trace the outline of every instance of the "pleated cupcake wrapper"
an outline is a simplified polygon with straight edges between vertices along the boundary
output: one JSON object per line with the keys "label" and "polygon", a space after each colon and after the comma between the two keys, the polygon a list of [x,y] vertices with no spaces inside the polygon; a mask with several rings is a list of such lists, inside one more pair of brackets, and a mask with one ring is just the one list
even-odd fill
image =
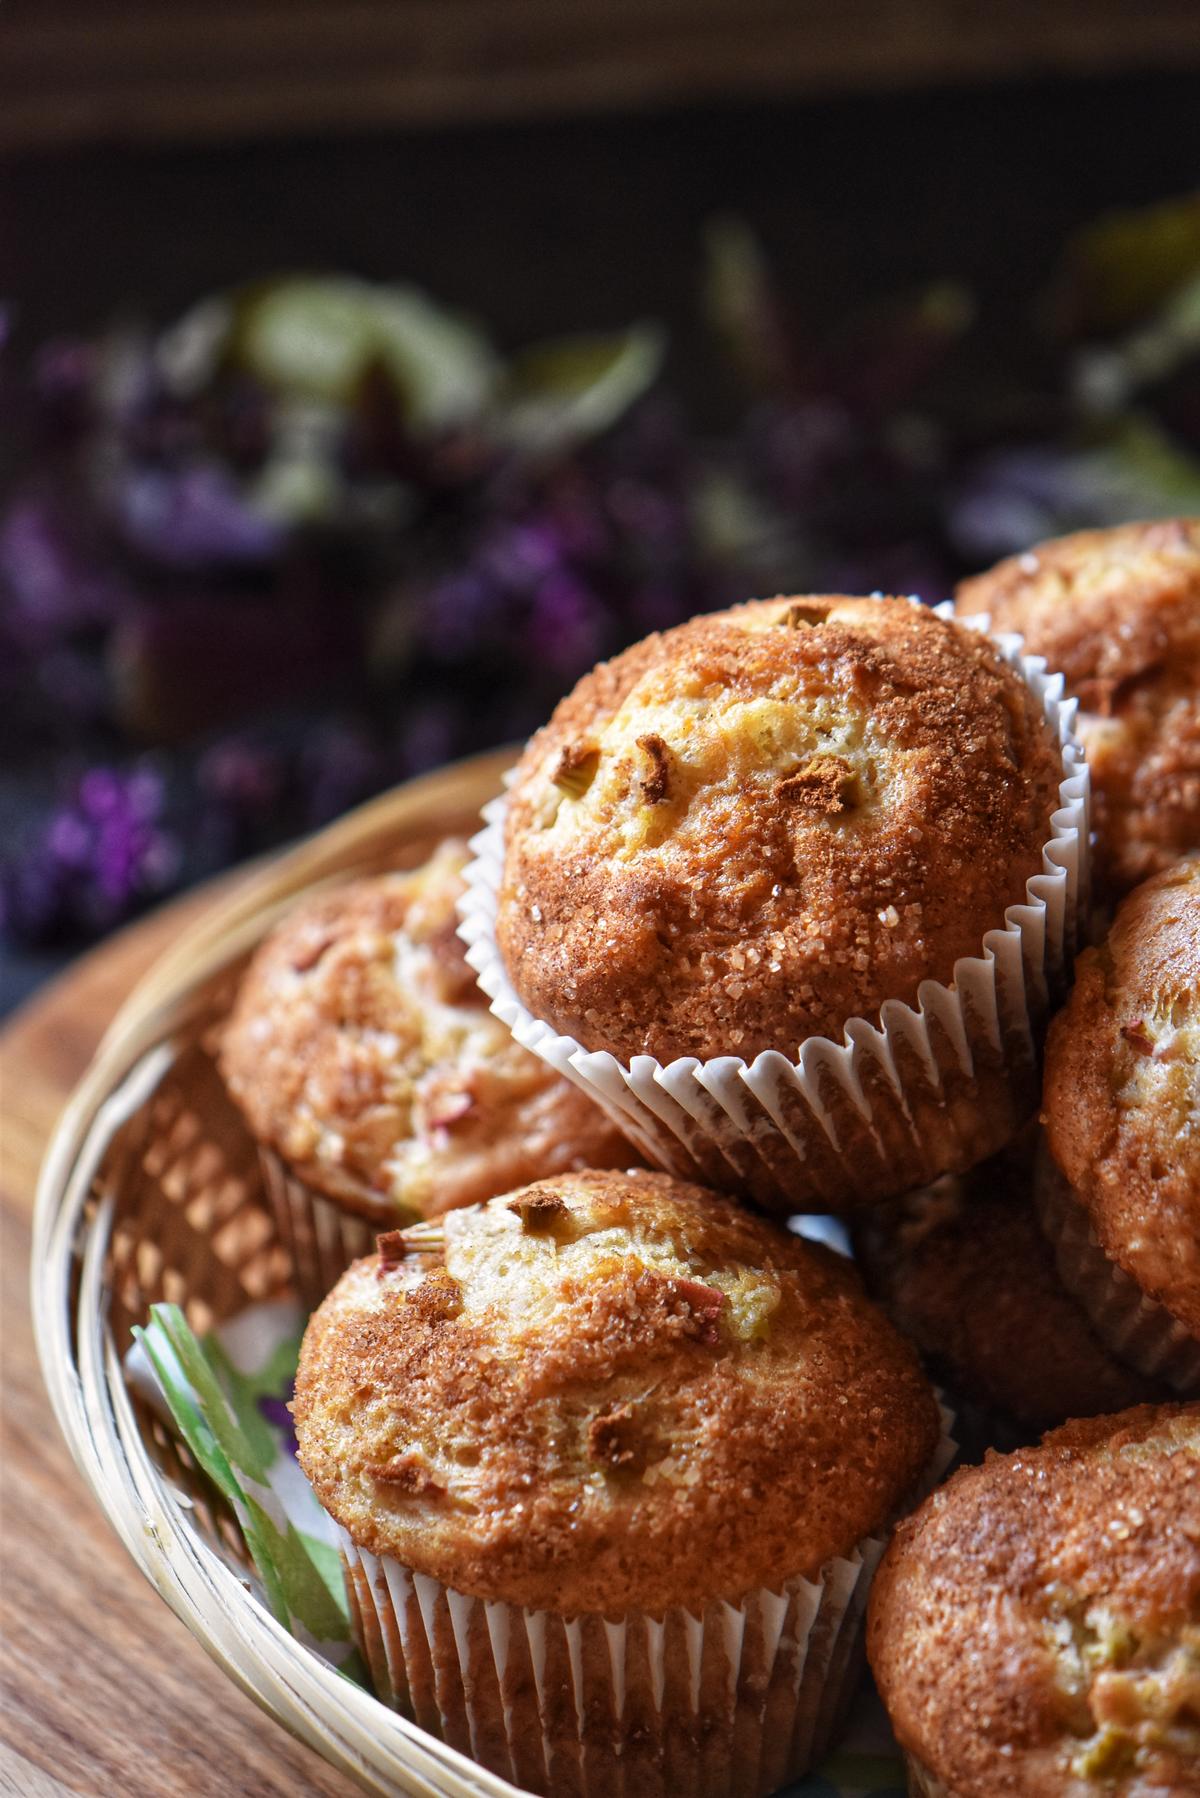
{"label": "pleated cupcake wrapper", "polygon": [[1047,674],[1044,659],[1021,654],[1021,638],[1006,634],[993,640],[1037,696],[1062,755],[1063,777],[1040,872],[1026,882],[1025,901],[1007,907],[1004,926],[984,935],[981,955],[958,960],[950,987],[930,979],[920,984],[916,1009],[896,999],[884,1002],[877,1025],[862,1017],[847,1022],[842,1044],[820,1036],[806,1040],[794,1061],[774,1050],[756,1057],[681,1058],[665,1065],[645,1054],[624,1064],[608,1052],[592,1052],[529,1012],[512,985],[496,944],[498,897],[503,873],[505,796],[486,806],[460,904],[460,931],[492,1009],[521,1043],[589,1093],[652,1161],[681,1176],[741,1192],[769,1208],[834,1212],[901,1192],[977,1162],[1006,1142],[1039,1102],[1039,1027],[1069,972],[1088,906],[1089,773],[1073,734],[1075,702],[1063,699],[1063,677]]}
{"label": "pleated cupcake wrapper", "polygon": [[325,1196],[298,1178],[274,1151],[260,1146],[259,1157],[264,1186],[275,1218],[279,1236],[291,1256],[293,1285],[299,1298],[310,1311],[319,1304],[351,1263],[374,1249],[376,1235],[401,1220],[382,1215],[374,1222]]}
{"label": "pleated cupcake wrapper", "polygon": [[1183,1396],[1200,1394],[1200,1342],[1163,1306],[1146,1295],[1131,1276],[1107,1257],[1090,1223],[1087,1212],[1043,1145],[1035,1177],[1035,1195],[1041,1224],[1054,1248],[1058,1271],[1064,1285],[1085,1309],[1094,1329],[1113,1354],[1135,1370],[1165,1383]]}
{"label": "pleated cupcake wrapper", "polygon": [[[657,1617],[635,1610],[614,1619],[589,1614],[573,1618],[465,1596],[389,1557],[371,1555],[337,1528],[353,1627],[379,1697],[455,1748],[524,1790],[569,1798],[758,1798],[799,1777],[826,1754],[844,1723],[862,1673],[865,1612],[869,1589],[886,1541],[868,1536],[847,1556],[830,1559],[813,1581],[797,1578],[754,1593],[736,1605],[716,1601],[697,1614],[680,1605]],[[952,1415],[939,1400],[943,1434],[913,1502],[932,1491],[956,1454]]]}
{"label": "pleated cupcake wrapper", "polygon": [[427,1730],[521,1788],[562,1798],[643,1798],[678,1791],[715,1798],[757,1798],[798,1776],[825,1752],[849,1705],[860,1671],[859,1641],[866,1595],[884,1543],[871,1538],[849,1558],[829,1562],[816,1582],[791,1581],[778,1592],[760,1591],[738,1605],[712,1604],[698,1617],[678,1607],[658,1619],[636,1611],[614,1621],[591,1615],[570,1619],[470,1598],[359,1548],[339,1531],[353,1620],[379,1696]]}

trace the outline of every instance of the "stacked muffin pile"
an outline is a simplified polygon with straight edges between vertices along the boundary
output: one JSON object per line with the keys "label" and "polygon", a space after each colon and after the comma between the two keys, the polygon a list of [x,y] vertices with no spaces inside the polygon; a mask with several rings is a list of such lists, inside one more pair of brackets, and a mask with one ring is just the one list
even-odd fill
{"label": "stacked muffin pile", "polygon": [[[1200,1791],[1200,1404],[1200,1182],[1200,857],[1200,625],[1200,521],[1063,540],[969,584],[955,609],[833,596],[758,601],[648,639],[586,677],[529,745],[476,847],[321,899],[286,922],[252,963],[224,1040],[225,1077],[262,1147],[270,1191],[314,1299],[353,1252],[348,1215],[383,1231],[317,1308],[304,1340],[295,1406],[302,1464],[339,1531],[353,1616],[379,1695],[516,1785],[535,1792],[764,1794],[802,1773],[834,1737],[856,1680],[872,1576],[898,1519],[871,1602],[869,1649],[917,1793],[1150,1796]],[[991,1441],[1046,1440],[941,1479],[948,1445],[921,1357]],[[788,1216],[835,1211],[849,1220],[858,1267],[788,1232]],[[1093,772],[1099,879],[1090,911],[1088,772],[1073,735],[1074,699]],[[470,967],[451,929],[457,900]]]}

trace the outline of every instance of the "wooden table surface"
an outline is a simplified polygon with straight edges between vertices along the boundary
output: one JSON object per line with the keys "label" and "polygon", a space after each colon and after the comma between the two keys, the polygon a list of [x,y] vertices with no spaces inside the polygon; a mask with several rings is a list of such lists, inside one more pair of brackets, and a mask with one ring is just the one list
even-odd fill
{"label": "wooden table surface", "polygon": [[38,1167],[55,1119],[116,1008],[145,969],[215,897],[212,888],[165,908],[92,953],[16,1015],[0,1036],[0,1353],[0,1653],[0,1798],[347,1798],[359,1789],[275,1725],[218,1670],[130,1561],[75,1470],[45,1395],[34,1350],[28,1302],[31,1218]]}

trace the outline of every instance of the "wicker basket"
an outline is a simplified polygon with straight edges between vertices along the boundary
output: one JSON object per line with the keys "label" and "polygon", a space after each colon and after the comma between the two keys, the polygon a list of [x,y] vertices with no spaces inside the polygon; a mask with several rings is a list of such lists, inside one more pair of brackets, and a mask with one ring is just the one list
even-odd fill
{"label": "wicker basket", "polygon": [[510,1798],[516,1789],[435,1740],[349,1682],[291,1638],[245,1586],[249,1563],[239,1528],[182,1446],[124,1382],[121,1359],[154,1302],[179,1303],[195,1330],[205,1330],[252,1303],[289,1293],[292,1261],[263,1186],[257,1153],[215,1072],[211,1042],[248,952],[299,892],[327,880],[417,863],[447,832],[470,830],[512,756],[504,752],[420,780],[367,806],[258,874],[157,964],[119,1012],[60,1122],[42,1170],[35,1221],[33,1307],[40,1359],[55,1412],[81,1470],[134,1560],[214,1659],[271,1715],[373,1793]]}

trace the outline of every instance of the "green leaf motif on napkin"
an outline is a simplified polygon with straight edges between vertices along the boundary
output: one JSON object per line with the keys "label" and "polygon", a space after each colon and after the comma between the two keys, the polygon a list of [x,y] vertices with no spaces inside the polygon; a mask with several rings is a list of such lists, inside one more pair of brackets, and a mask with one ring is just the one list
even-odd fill
{"label": "green leaf motif on napkin", "polygon": [[[235,1512],[272,1614],[294,1634],[300,1629],[321,1644],[341,1644],[350,1641],[349,1616],[337,1550],[285,1517],[281,1520],[273,1481],[284,1459],[277,1440],[257,1406],[259,1396],[277,1397],[294,1371],[298,1344],[294,1335],[277,1344],[264,1366],[252,1375],[238,1369],[215,1335],[199,1341],[178,1306],[163,1304],[152,1307],[150,1326],[134,1332],[152,1365],[173,1420],[197,1462]],[[314,1523],[321,1517],[314,1496],[312,1503]]]}

